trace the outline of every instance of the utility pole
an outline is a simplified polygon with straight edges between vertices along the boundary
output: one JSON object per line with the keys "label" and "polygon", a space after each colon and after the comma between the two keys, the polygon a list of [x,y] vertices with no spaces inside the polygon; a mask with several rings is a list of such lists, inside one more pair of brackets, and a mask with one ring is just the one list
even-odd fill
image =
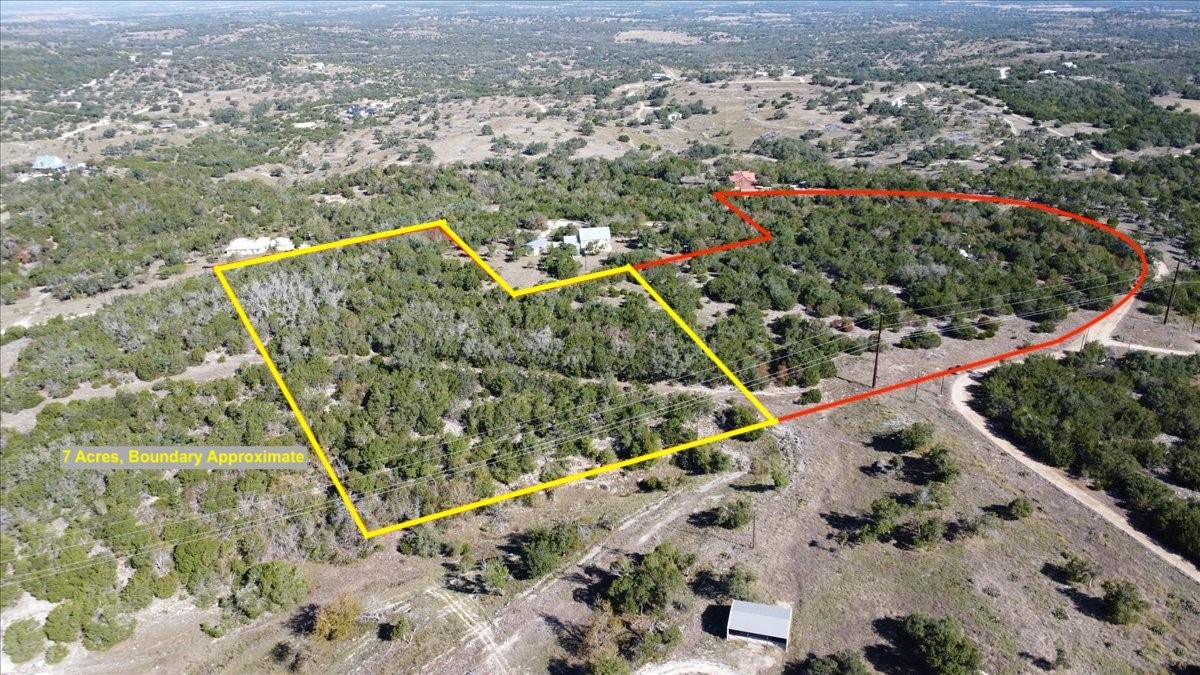
{"label": "utility pole", "polygon": [[1171,309],[1176,289],[1176,285],[1182,261],[1177,261],[1177,265],[1173,277],[1170,291],[1166,307],[1166,311],[1164,313],[1163,325],[1166,325]]}
{"label": "utility pole", "polygon": [[874,365],[871,389],[875,388],[877,383],[877,379],[879,363],[879,359],[882,341],[883,317],[882,313],[878,314],[876,343]]}
{"label": "utility pole", "polygon": [[756,510],[752,508],[752,540],[751,547],[753,550],[756,546]]}

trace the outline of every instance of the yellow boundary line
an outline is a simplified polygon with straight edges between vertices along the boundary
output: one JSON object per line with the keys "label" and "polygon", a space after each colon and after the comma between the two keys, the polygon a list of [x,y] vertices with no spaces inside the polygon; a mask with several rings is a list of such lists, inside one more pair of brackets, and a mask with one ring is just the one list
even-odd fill
{"label": "yellow boundary line", "polygon": [[[672,454],[774,425],[779,422],[632,265],[607,269],[522,289],[515,289],[485,261],[443,220],[439,220],[372,234],[347,238],[315,246],[216,265],[213,270],[293,413],[361,533],[367,539],[516,498]],[[494,496],[375,529],[368,528],[336,473],[260,337],[225,276],[226,271],[274,261],[432,229],[440,229],[513,299],[597,279],[628,273],[674,321],[735,386],[764,418],[759,422],[632,458],[596,467]]]}

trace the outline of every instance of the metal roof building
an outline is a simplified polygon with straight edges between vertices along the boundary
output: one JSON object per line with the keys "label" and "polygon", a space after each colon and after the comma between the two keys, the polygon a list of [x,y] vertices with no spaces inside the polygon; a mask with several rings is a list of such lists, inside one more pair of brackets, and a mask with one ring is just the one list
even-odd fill
{"label": "metal roof building", "polygon": [[792,616],[792,608],[733,600],[730,609],[725,638],[739,637],[769,642],[780,646],[786,651],[788,646]]}

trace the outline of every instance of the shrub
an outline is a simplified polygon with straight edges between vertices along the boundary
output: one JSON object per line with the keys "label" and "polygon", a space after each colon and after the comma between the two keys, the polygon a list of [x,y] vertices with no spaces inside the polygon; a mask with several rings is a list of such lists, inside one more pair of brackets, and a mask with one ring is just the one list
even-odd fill
{"label": "shrub", "polygon": [[[730,431],[754,424],[760,421],[759,414],[754,409],[744,405],[737,404],[731,406],[724,411],[720,420],[721,426],[725,431]],[[736,435],[736,439],[748,442],[761,438],[765,432],[764,428]]]}
{"label": "shrub", "polygon": [[920,614],[912,614],[901,620],[901,632],[903,637],[914,645],[917,654],[928,670],[939,675],[972,675],[982,666],[982,659],[978,649],[965,635],[957,619],[951,617],[936,619]]}
{"label": "shrub", "polygon": [[1149,605],[1141,597],[1137,588],[1127,581],[1105,581],[1102,586],[1104,594],[1100,601],[1107,621],[1119,625],[1127,625],[1137,623],[1141,614]]}
{"label": "shrub", "polygon": [[731,503],[723,505],[717,509],[715,524],[728,529],[739,529],[749,523],[752,517],[749,501],[745,499],[738,499]]}
{"label": "shrub", "polygon": [[4,650],[15,663],[22,663],[31,660],[41,652],[44,644],[44,636],[41,628],[35,619],[24,619],[11,624],[4,632]]}
{"label": "shrub", "polygon": [[519,554],[525,575],[529,578],[536,578],[547,574],[557,566],[563,556],[579,547],[581,541],[577,527],[573,524],[561,523],[549,528],[541,528],[530,531],[519,547]]}
{"label": "shrub", "polygon": [[614,611],[619,614],[640,614],[645,612],[664,609],[685,584],[684,573],[694,562],[694,556],[683,553],[669,543],[662,543],[620,574],[607,591],[606,596]]}
{"label": "shrub", "polygon": [[924,422],[917,422],[907,427],[896,434],[896,441],[902,452],[915,452],[923,449],[933,442],[935,428],[932,424]]}
{"label": "shrub", "polygon": [[821,657],[812,656],[797,669],[801,675],[869,675],[870,671],[858,654],[848,651],[844,651],[829,656]]}
{"label": "shrub", "polygon": [[903,337],[898,343],[899,347],[907,349],[930,349],[939,347],[942,341],[940,336],[937,332],[931,331],[919,331]]}
{"label": "shrub", "polygon": [[1019,497],[1009,502],[1006,508],[1006,512],[1011,519],[1018,520],[1026,518],[1032,515],[1034,511],[1032,503],[1026,497]]}
{"label": "shrub", "polygon": [[732,465],[732,459],[718,448],[710,445],[700,447],[688,449],[675,455],[675,464],[686,471],[697,474],[710,474],[729,470]]}
{"label": "shrub", "polygon": [[333,602],[319,610],[316,616],[314,627],[314,633],[317,637],[330,641],[338,641],[349,637],[358,623],[358,618],[363,609],[362,602],[358,596],[350,594],[341,594]]}

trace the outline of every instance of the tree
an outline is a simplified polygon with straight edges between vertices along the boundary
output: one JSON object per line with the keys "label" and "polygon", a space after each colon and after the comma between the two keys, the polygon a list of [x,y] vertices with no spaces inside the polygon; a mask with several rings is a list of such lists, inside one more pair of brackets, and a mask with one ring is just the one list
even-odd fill
{"label": "tree", "polygon": [[619,614],[635,614],[664,609],[675,595],[685,587],[684,573],[694,562],[694,556],[684,553],[668,543],[662,543],[626,569],[617,569],[618,575],[606,593],[606,597],[615,612]]}
{"label": "tree", "polygon": [[1065,577],[1071,584],[1090,584],[1100,572],[1099,567],[1090,561],[1068,551],[1061,554],[1066,561],[1062,569]]}
{"label": "tree", "polygon": [[52,608],[47,617],[44,629],[46,637],[55,642],[68,643],[78,639],[83,626],[97,609],[96,601],[85,597],[80,597],[62,602]]}
{"label": "tree", "polygon": [[748,524],[752,518],[752,513],[750,504],[748,499],[740,498],[732,502],[721,506],[717,510],[715,520],[715,524],[726,529],[738,529]]}
{"label": "tree", "polygon": [[1143,611],[1150,605],[1142,599],[1138,590],[1129,582],[1121,580],[1117,581],[1104,581],[1102,585],[1104,593],[1101,599],[1101,604],[1106,620],[1117,625],[1130,625],[1138,622]]}
{"label": "tree", "polygon": [[[736,404],[727,408],[723,413],[721,420],[721,427],[727,431],[731,431],[754,424],[760,421],[760,416],[757,411],[747,405]],[[739,434],[735,437],[739,440],[749,442],[757,440],[765,434],[764,428]]]}
{"label": "tree", "polygon": [[959,467],[950,450],[946,446],[938,445],[927,456],[930,466],[930,475],[933,480],[940,483],[951,483],[959,473]]}
{"label": "tree", "polygon": [[357,595],[349,594],[341,594],[332,603],[320,609],[317,613],[314,626],[314,634],[318,637],[328,641],[339,641],[350,636],[358,624],[358,619],[363,609],[362,601]]}
{"label": "tree", "polygon": [[1009,502],[1005,508],[1010,519],[1017,520],[1023,519],[1032,515],[1034,511],[1033,505],[1030,500],[1024,497],[1018,497]]}
{"label": "tree", "polygon": [[489,558],[483,562],[480,576],[486,592],[499,595],[503,595],[503,590],[510,578],[510,573],[508,568],[500,558]]}
{"label": "tree", "polygon": [[897,346],[907,349],[932,349],[940,346],[942,341],[940,336],[936,331],[929,330],[915,332],[900,339]]}
{"label": "tree", "polygon": [[896,438],[899,449],[906,453],[920,451],[933,442],[935,428],[931,423],[923,422],[916,422],[898,432]]}
{"label": "tree", "polygon": [[237,608],[250,619],[256,618],[265,612],[289,608],[296,605],[309,594],[309,580],[298,566],[287,562],[275,561],[252,566],[243,574],[238,587],[233,593],[233,601]]}
{"label": "tree", "polygon": [[973,675],[982,665],[982,659],[978,650],[966,635],[958,621],[953,617],[937,619],[920,614],[913,614],[901,619],[900,631],[903,637],[914,645],[917,654],[931,672],[941,675]]}
{"label": "tree", "polygon": [[725,598],[746,601],[754,601],[757,597],[757,592],[755,586],[757,578],[751,571],[740,563],[735,563],[721,578],[722,593]]}
{"label": "tree", "polygon": [[812,656],[798,667],[798,672],[802,675],[869,675],[870,671],[857,653],[848,651],[845,651],[823,657]]}
{"label": "tree", "polygon": [[702,474],[716,473],[729,470],[732,465],[731,457],[712,444],[689,449],[674,455],[674,463],[682,469],[691,473]]}
{"label": "tree", "polygon": [[913,525],[913,544],[918,548],[925,548],[934,544],[940,541],[944,538],[946,529],[945,523],[941,519],[932,517],[925,517],[917,520]]}
{"label": "tree", "polygon": [[82,642],[87,649],[95,651],[107,649],[131,637],[136,626],[136,620],[131,616],[121,613],[119,605],[114,597],[105,597],[99,602],[97,611],[90,617],[90,621],[84,624],[82,628]]}
{"label": "tree", "polygon": [[563,556],[579,547],[581,543],[577,527],[573,524],[561,523],[549,528],[542,528],[531,530],[520,544],[518,552],[526,578],[535,578],[543,576],[556,568]]}
{"label": "tree", "polygon": [[41,628],[36,620],[31,618],[14,622],[4,632],[4,650],[15,663],[23,663],[31,660],[41,652],[44,644],[44,635]]}
{"label": "tree", "polygon": [[183,581],[190,592],[194,592],[210,579],[216,577],[219,573],[219,543],[210,539],[198,539],[177,544],[173,552],[173,558],[175,565],[175,571]]}
{"label": "tree", "polygon": [[550,247],[541,257],[538,264],[539,269],[556,279],[566,279],[578,275],[581,269],[580,263],[574,257],[574,248],[566,245],[559,245]]}

